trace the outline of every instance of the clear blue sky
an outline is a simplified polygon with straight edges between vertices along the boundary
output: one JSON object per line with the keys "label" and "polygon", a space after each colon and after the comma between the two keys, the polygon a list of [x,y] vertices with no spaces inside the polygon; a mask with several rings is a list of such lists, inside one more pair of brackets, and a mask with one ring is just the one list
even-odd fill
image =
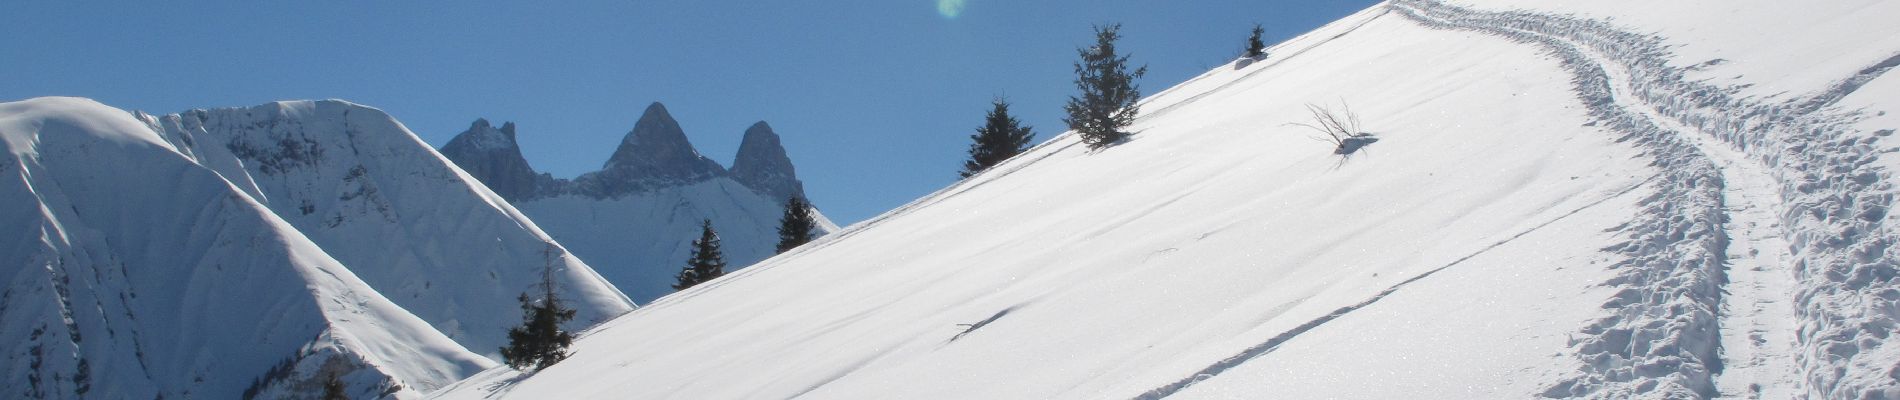
{"label": "clear blue sky", "polygon": [[566,178],[599,168],[648,103],[665,102],[701,153],[729,166],[743,130],[758,119],[768,121],[780,133],[812,200],[841,225],[865,219],[954,182],[971,134],[994,96],[1007,95],[1016,113],[1044,140],[1061,132],[1061,105],[1072,92],[1071,70],[1076,48],[1092,42],[1091,24],[1122,22],[1122,50],[1150,68],[1142,90],[1152,94],[1232,59],[1255,22],[1263,25],[1272,44],[1373,4],[1371,0],[963,0],[960,15],[946,17],[938,0],[755,1],[745,0],[538,2],[483,1],[138,2],[32,1],[9,5],[0,26],[0,102],[49,95],[92,97],[112,106],[163,114],[195,108],[245,106],[286,99],[338,98],[382,108],[433,145],[439,146],[478,118],[516,122],[525,156],[536,169]]}

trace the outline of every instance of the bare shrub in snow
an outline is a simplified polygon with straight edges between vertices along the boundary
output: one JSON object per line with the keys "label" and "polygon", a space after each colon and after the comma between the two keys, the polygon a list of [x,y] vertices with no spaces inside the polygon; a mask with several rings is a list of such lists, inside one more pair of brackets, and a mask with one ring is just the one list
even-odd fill
{"label": "bare shrub in snow", "polygon": [[1316,140],[1335,144],[1334,154],[1348,155],[1378,140],[1373,134],[1363,131],[1359,117],[1342,102],[1338,112],[1325,105],[1307,104],[1306,106],[1313,119],[1313,123],[1291,123],[1291,125],[1309,128],[1322,134],[1324,136],[1314,136]]}

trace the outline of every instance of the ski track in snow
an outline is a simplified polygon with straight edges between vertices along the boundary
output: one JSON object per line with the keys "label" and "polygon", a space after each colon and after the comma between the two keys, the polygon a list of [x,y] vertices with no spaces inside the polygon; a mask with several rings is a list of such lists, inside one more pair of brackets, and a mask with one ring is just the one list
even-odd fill
{"label": "ski track in snow", "polygon": [[[1894,327],[1893,291],[1896,259],[1892,245],[1897,235],[1884,221],[1893,198],[1887,172],[1870,164],[1878,153],[1846,126],[1857,116],[1826,108],[1893,67],[1900,58],[1888,58],[1805,100],[1767,104],[1706,83],[1686,81],[1681,68],[1668,66],[1669,53],[1661,38],[1619,30],[1603,22],[1533,13],[1473,11],[1430,0],[1401,0],[1390,4],[1402,14],[1432,28],[1471,30],[1543,45],[1576,74],[1580,96],[1611,128],[1641,139],[1663,167],[1695,175],[1688,186],[1664,184],[1662,196],[1707,200],[1709,186],[1719,186],[1722,220],[1715,244],[1700,244],[1722,256],[1729,272],[1704,267],[1706,254],[1671,250],[1711,239],[1702,229],[1656,231],[1680,236],[1618,249],[1636,258],[1613,284],[1628,288],[1608,305],[1616,314],[1586,329],[1579,350],[1586,365],[1580,376],[1557,383],[1544,396],[1605,398],[1634,396],[1778,398],[1804,396],[1827,398],[1900,396],[1900,386],[1881,363],[1894,349],[1884,344]],[[1728,279],[1727,296],[1707,288]],[[1719,342],[1725,360],[1714,353]],[[1638,240],[1645,229],[1631,229]],[[1693,297],[1686,305],[1677,296]]]}
{"label": "ski track in snow", "polygon": [[1628,188],[1623,189],[1493,243],[1444,265],[1424,272],[1397,283],[1358,303],[1339,308],[1321,317],[1311,320],[1279,334],[1259,344],[1250,347],[1234,355],[1214,363],[1186,377],[1135,396],[1134,400],[1155,400],[1168,397],[1197,383],[1211,378],[1258,357],[1271,353],[1285,343],[1305,333],[1348,314],[1376,303],[1410,284],[1424,279],[1532,233],[1615,198],[1622,197],[1654,181],[1657,177],[1651,177]]}

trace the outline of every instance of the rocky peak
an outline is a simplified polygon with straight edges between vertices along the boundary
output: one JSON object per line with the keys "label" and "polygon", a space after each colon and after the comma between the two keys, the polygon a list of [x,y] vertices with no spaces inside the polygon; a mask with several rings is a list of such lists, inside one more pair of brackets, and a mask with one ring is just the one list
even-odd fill
{"label": "rocky peak", "polygon": [[467,130],[453,138],[444,148],[448,148],[452,146],[476,149],[518,149],[515,133],[515,125],[511,122],[507,122],[499,129],[494,128],[487,119],[476,119]]}
{"label": "rocky peak", "polygon": [[781,201],[793,196],[804,197],[802,183],[796,177],[795,168],[782,145],[779,137],[766,122],[760,121],[746,130],[733,164],[731,175],[735,180],[760,193]]}
{"label": "rocky peak", "polygon": [[485,119],[477,119],[467,130],[457,135],[440,149],[440,153],[510,202],[533,198],[540,192],[541,180],[522,155],[516,140],[515,125],[509,121],[497,130]]}
{"label": "rocky peak", "polygon": [[656,102],[649,106],[600,171],[583,175],[576,179],[582,191],[595,196],[612,197],[652,187],[696,182],[726,174],[725,169],[717,163],[699,154],[690,143],[679,124],[672,118],[663,104]]}
{"label": "rocky peak", "polygon": [[621,169],[628,168],[653,169],[657,172],[681,172],[693,170],[706,164],[717,166],[714,162],[700,155],[688,140],[683,130],[661,103],[656,102],[648,106],[639,120],[604,165],[602,169]]}

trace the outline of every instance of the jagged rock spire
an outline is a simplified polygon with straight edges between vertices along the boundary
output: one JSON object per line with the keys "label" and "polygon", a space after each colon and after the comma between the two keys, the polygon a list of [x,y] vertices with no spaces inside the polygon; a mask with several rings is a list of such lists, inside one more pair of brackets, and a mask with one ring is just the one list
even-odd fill
{"label": "jagged rock spire", "polygon": [[759,121],[746,130],[730,172],[735,180],[770,198],[782,201],[790,197],[804,197],[802,183],[796,177],[795,168],[782,145],[779,137],[765,121]]}
{"label": "jagged rock spire", "polygon": [[655,102],[647,107],[633,129],[623,139],[620,145],[604,165],[603,169],[637,168],[642,169],[655,169],[661,172],[681,172],[709,166],[717,167],[716,163],[700,155],[688,140],[683,130],[662,103]]}
{"label": "jagged rock spire", "polygon": [[656,102],[648,106],[641,117],[600,171],[583,175],[575,180],[580,190],[588,194],[601,197],[613,197],[647,188],[696,182],[726,174],[725,169],[717,163],[699,154],[690,143],[682,129],[661,103]]}
{"label": "jagged rock spire", "polygon": [[440,149],[440,153],[508,201],[513,202],[535,197],[540,191],[540,179],[522,155],[516,141],[515,126],[511,121],[496,130],[487,119],[478,119],[471,124],[469,129],[457,135]]}

